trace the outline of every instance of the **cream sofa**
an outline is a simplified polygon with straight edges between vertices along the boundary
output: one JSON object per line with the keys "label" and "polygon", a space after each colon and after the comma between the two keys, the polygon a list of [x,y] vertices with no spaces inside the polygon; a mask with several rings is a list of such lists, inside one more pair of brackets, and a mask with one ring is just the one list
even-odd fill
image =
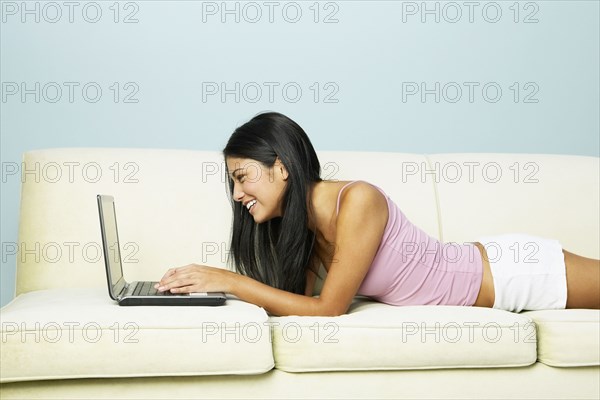
{"label": "cream sofa", "polygon": [[[1,310],[2,334],[0,365],[2,398],[469,398],[600,398],[600,311],[582,309],[511,312],[479,307],[434,306],[394,307],[357,296],[347,314],[337,317],[271,316],[261,308],[231,296],[222,307],[119,307],[109,298],[100,247],[101,241],[95,194],[114,195],[126,280],[158,280],[167,268],[194,263],[225,267],[232,214],[226,195],[224,163],[219,152],[113,148],[62,148],[26,152],[19,169],[22,186],[18,242],[6,250],[17,255],[17,297]],[[558,239],[565,249],[589,257],[600,258],[599,159],[594,157],[534,154],[416,154],[373,152],[324,152],[319,153],[324,179],[365,180],[383,188],[413,223],[444,242],[475,241],[479,236],[513,232],[523,232]]]}

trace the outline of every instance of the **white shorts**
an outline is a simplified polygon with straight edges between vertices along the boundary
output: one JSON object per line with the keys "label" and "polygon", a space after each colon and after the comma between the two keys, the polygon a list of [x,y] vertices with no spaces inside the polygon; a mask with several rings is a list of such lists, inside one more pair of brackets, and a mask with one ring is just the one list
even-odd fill
{"label": "white shorts", "polygon": [[495,298],[493,308],[514,312],[525,310],[560,309],[566,308],[567,293],[566,270],[561,244],[556,240],[519,233],[480,237],[477,241],[485,247],[488,257],[494,284]]}

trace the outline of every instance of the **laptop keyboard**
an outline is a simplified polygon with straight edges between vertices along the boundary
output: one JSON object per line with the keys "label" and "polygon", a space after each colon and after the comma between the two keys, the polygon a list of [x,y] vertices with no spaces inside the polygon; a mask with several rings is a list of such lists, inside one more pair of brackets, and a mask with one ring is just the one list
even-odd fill
{"label": "laptop keyboard", "polygon": [[154,282],[148,281],[146,282],[140,282],[136,283],[136,287],[134,288],[133,295],[136,296],[165,296],[174,295],[169,290],[160,292],[153,286],[159,282]]}

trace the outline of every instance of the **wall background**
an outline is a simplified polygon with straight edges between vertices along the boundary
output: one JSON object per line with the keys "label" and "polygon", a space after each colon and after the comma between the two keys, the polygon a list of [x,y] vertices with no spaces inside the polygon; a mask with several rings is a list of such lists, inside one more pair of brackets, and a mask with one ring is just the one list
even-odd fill
{"label": "wall background", "polygon": [[8,245],[17,242],[20,174],[10,172],[19,166],[23,151],[53,147],[125,147],[221,150],[233,129],[261,111],[274,110],[288,115],[305,129],[317,150],[393,151],[423,153],[477,152],[570,154],[600,156],[599,91],[599,1],[498,1],[494,2],[312,1],[281,2],[111,1],[86,2],[0,1],[0,124],[2,170],[1,215],[2,266],[0,272],[0,305],[6,305],[14,296],[16,258],[7,251]]}

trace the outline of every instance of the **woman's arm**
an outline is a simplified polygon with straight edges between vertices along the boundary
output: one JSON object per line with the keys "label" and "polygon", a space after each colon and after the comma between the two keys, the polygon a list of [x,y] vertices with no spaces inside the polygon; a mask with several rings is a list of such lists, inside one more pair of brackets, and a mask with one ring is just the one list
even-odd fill
{"label": "woman's arm", "polygon": [[358,183],[347,190],[337,220],[335,245],[332,260],[323,260],[329,266],[327,274],[319,297],[301,295],[274,288],[246,276],[222,269],[194,264],[179,268],[169,270],[161,280],[159,290],[170,290],[175,293],[224,291],[232,294],[242,300],[258,305],[272,314],[280,316],[292,315],[305,316],[336,316],[346,313],[374,258],[381,241],[388,217],[387,201],[378,190],[367,184]]}
{"label": "woman's arm", "polygon": [[[272,293],[272,301],[261,290],[273,289],[272,287],[263,284],[253,279],[249,278],[245,284],[250,285],[246,289],[242,288],[242,292],[246,291],[250,296],[240,293],[239,287],[235,286],[243,283],[245,276],[238,275],[234,278],[230,288],[230,292],[240,298],[245,298],[246,301],[259,305],[272,314],[277,315],[293,315],[291,314],[286,314],[286,310],[294,309],[297,310],[295,315],[333,316],[337,315],[322,309],[322,304],[318,303],[319,298],[313,298],[313,293],[317,275],[314,271],[318,270],[320,259],[315,253],[307,270],[307,279],[305,292],[304,296],[299,295],[276,289]],[[275,309],[268,304],[275,304],[280,306],[281,310]],[[261,293],[253,298],[251,294]],[[261,301],[265,301],[265,305],[260,305]],[[252,288],[256,284],[256,288]],[[284,300],[288,297],[287,301]],[[278,304],[273,302],[279,302]]]}
{"label": "woman's arm", "polygon": [[271,314],[279,316],[293,315],[304,316],[333,316],[338,315],[331,309],[319,298],[291,293],[283,290],[274,288],[243,275],[237,275],[231,286],[231,293],[243,301],[249,302],[263,308]]}
{"label": "woman's arm", "polygon": [[305,292],[305,295],[308,296],[312,297],[313,295],[317,275],[311,270],[307,270],[307,280]]}

